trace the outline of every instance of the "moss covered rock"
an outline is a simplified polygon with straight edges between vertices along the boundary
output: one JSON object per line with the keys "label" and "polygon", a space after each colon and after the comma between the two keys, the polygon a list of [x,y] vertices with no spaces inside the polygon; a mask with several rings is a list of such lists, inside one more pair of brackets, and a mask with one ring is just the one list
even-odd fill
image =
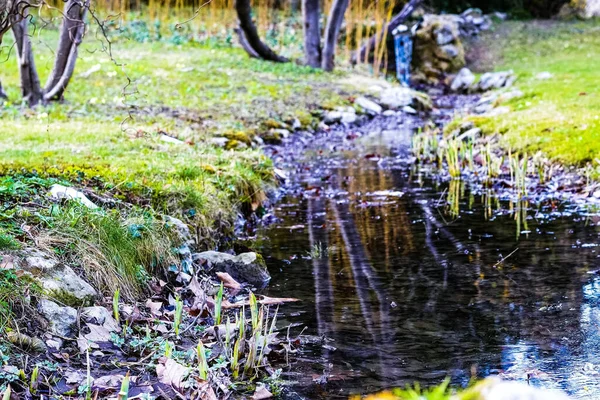
{"label": "moss covered rock", "polygon": [[35,248],[27,248],[23,250],[10,252],[0,253],[0,264],[8,269],[12,269],[33,279],[49,296],[58,300],[67,305],[76,306],[86,305],[91,302],[97,295],[96,290],[88,283],[76,274],[74,270],[60,262],[51,255]]}

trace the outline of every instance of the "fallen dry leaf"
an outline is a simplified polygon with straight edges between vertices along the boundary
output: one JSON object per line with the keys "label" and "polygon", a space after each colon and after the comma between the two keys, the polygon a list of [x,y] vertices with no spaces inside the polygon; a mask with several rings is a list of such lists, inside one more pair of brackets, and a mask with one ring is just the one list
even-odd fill
{"label": "fallen dry leaf", "polygon": [[263,400],[272,398],[273,396],[271,392],[269,392],[264,385],[257,387],[255,392],[251,398],[253,400]]}
{"label": "fallen dry leaf", "polygon": [[160,317],[163,313],[160,311],[163,305],[162,302],[154,302],[149,299],[145,302],[145,306],[149,309],[152,316],[156,317]]}
{"label": "fallen dry leaf", "polygon": [[160,382],[170,386],[182,394],[183,385],[186,378],[190,371],[190,369],[169,358],[164,357],[159,360],[159,364],[157,364],[156,369],[157,376]]}

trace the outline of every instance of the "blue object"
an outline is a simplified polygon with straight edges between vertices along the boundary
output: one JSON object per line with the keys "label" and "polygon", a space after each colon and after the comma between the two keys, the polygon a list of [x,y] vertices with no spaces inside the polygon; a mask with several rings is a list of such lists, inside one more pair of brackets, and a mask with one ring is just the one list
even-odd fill
{"label": "blue object", "polygon": [[412,58],[413,42],[411,33],[407,26],[401,25],[392,32],[394,38],[394,42],[397,78],[403,85],[410,86],[410,67]]}

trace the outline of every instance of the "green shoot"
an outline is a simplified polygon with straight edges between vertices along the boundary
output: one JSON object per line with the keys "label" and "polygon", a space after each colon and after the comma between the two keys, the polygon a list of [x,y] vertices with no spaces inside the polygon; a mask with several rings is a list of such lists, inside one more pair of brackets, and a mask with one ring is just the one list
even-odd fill
{"label": "green shoot", "polygon": [[178,296],[176,300],[175,306],[175,310],[173,326],[174,330],[176,336],[179,336],[181,321],[182,321],[183,307],[183,302],[179,296]]}
{"label": "green shoot", "polygon": [[215,302],[215,316],[214,314],[215,325],[220,325],[221,323],[222,313],[222,309],[223,289],[224,291],[223,283],[221,283]]}
{"label": "green shoot", "polygon": [[258,308],[258,304],[257,300],[255,296],[251,291],[249,300],[250,306],[251,315],[251,319],[253,331],[257,329],[259,321]]}
{"label": "green shoot", "polygon": [[31,393],[34,394],[36,393],[38,384],[39,368],[39,366],[36,366],[32,372],[30,379],[30,383],[29,388]]}
{"label": "green shoot", "polygon": [[121,386],[120,391],[118,395],[117,400],[127,400],[128,398],[129,389],[130,383],[130,376],[128,371],[127,373],[123,379]]}
{"label": "green shoot", "polygon": [[11,398],[11,389],[10,385],[7,385],[7,387],[3,395],[2,399],[5,400],[10,400]]}
{"label": "green shoot", "polygon": [[119,303],[120,291],[121,290],[117,289],[114,294],[113,297],[113,314],[115,319],[118,324],[120,320],[119,315]]}
{"label": "green shoot", "polygon": [[198,343],[196,351],[197,353],[198,363],[198,367],[200,378],[206,381],[208,378],[208,363],[207,361],[205,348],[201,339]]}
{"label": "green shoot", "polygon": [[168,358],[170,358],[172,354],[173,350],[173,346],[170,341],[166,341],[165,343],[164,356]]}

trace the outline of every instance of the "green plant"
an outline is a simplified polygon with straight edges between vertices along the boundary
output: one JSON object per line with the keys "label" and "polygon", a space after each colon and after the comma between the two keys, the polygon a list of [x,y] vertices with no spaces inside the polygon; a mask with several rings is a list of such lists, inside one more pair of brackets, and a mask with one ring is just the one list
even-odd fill
{"label": "green plant", "polygon": [[4,400],[10,400],[11,398],[11,389],[10,385],[7,385],[7,386],[2,398]]}
{"label": "green plant", "polygon": [[222,307],[223,293],[224,287],[222,282],[221,284],[215,300],[214,318],[216,326],[221,324],[222,312]]}
{"label": "green plant", "polygon": [[127,400],[128,398],[130,382],[130,375],[128,371],[123,379],[120,390],[117,397],[117,400]]}
{"label": "green plant", "polygon": [[208,379],[208,373],[209,369],[206,355],[206,351],[203,342],[200,340],[198,343],[196,351],[197,355],[198,364],[198,368],[199,374],[201,379],[206,380]]}
{"label": "green plant", "polygon": [[114,319],[115,319],[118,324],[120,321],[119,303],[120,293],[120,289],[116,289],[114,293],[112,302],[113,312]]}
{"label": "green plant", "polygon": [[37,391],[38,383],[39,372],[39,368],[37,365],[33,370],[31,374],[29,388],[30,392],[35,395]]}
{"label": "green plant", "polygon": [[446,160],[450,176],[454,178],[460,178],[461,174],[461,169],[459,153],[460,147],[460,142],[458,139],[448,140],[446,151]]}
{"label": "green plant", "polygon": [[173,325],[174,331],[176,336],[179,336],[180,329],[180,325],[182,321],[183,309],[183,302],[179,296],[178,296],[175,302],[175,309]]}

